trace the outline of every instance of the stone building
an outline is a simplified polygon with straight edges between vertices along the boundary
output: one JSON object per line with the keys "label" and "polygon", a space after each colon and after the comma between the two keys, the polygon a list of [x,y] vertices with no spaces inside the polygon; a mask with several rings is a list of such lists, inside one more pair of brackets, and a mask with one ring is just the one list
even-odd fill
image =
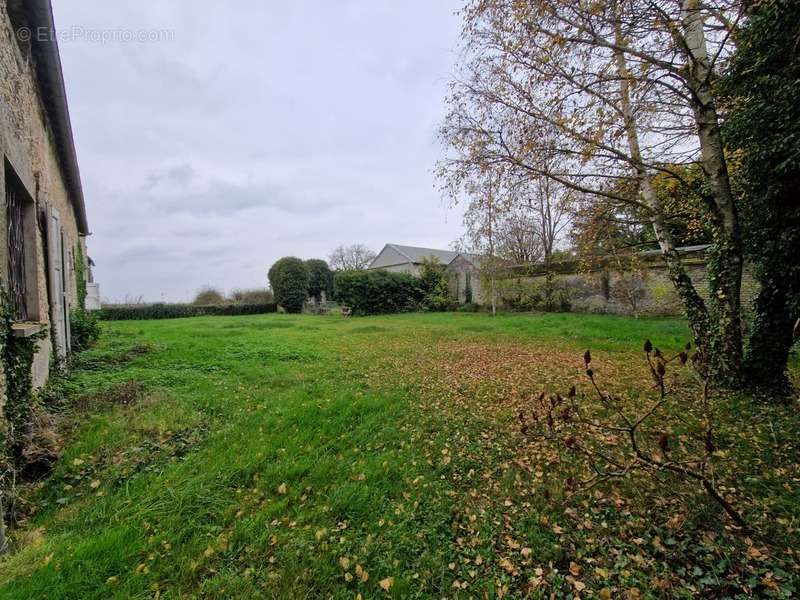
{"label": "stone building", "polygon": [[50,0],[0,0],[0,152],[3,164],[0,170],[0,186],[5,204],[0,213],[0,277],[14,324],[12,328],[13,336],[28,337],[41,332],[47,336],[40,341],[33,363],[33,384],[40,387],[46,379],[53,359],[63,360],[70,351],[69,313],[79,306],[77,277],[89,278],[85,240],[89,232],[80,177],[74,144]]}

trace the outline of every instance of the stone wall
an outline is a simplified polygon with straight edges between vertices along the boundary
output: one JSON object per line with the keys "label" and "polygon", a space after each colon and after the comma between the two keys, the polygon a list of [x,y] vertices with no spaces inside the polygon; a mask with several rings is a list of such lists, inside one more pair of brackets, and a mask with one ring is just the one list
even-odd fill
{"label": "stone wall", "polygon": [[469,261],[463,256],[459,255],[446,268],[444,273],[447,279],[449,293],[452,298],[461,304],[467,302],[467,296],[466,289],[470,289],[472,303],[479,304],[486,302],[490,302],[490,296],[484,292],[480,273],[473,263]]}
{"label": "stone wall", "polygon": [[[0,153],[4,159],[0,172],[0,197],[2,201],[0,212],[0,272],[3,282],[8,281],[7,214],[5,207],[5,164],[10,165],[35,205],[36,223],[35,246],[36,302],[38,309],[35,319],[48,325],[50,320],[45,238],[45,208],[50,206],[58,210],[66,239],[68,294],[72,306],[77,306],[77,287],[75,283],[74,256],[76,245],[85,243],[78,233],[78,227],[56,151],[56,146],[40,96],[32,57],[28,48],[17,43],[7,9],[6,0],[0,0]],[[49,338],[40,343],[34,366],[34,381],[37,386],[45,383],[49,370],[52,344]],[[88,255],[84,246],[83,256]]]}
{"label": "stone wall", "polygon": [[[575,312],[620,314],[627,315],[674,316],[683,314],[683,307],[661,260],[649,260],[640,268],[630,271],[621,271],[614,269],[584,271],[577,265],[555,265],[556,271],[551,277],[551,286],[558,295],[563,294],[569,302],[570,310]],[[507,306],[513,306],[526,297],[542,295],[548,283],[546,272],[537,272],[503,279],[499,284],[501,300]],[[709,289],[705,267],[701,257],[694,257],[685,261],[688,273],[701,296],[707,300]],[[758,284],[747,269],[743,277],[742,292],[743,307],[747,311],[758,291]]]}

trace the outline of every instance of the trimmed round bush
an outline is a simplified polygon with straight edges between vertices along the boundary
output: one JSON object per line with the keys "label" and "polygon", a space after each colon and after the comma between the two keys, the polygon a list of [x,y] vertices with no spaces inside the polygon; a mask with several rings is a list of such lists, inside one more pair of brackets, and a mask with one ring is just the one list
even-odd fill
{"label": "trimmed round bush", "polygon": [[285,257],[280,259],[270,268],[268,275],[276,303],[290,313],[300,313],[309,292],[309,271],[304,261],[295,257]]}
{"label": "trimmed round bush", "polygon": [[310,297],[320,300],[323,292],[328,300],[332,299],[333,291],[333,273],[326,261],[319,259],[310,259],[305,262],[309,272],[309,286],[308,293]]}

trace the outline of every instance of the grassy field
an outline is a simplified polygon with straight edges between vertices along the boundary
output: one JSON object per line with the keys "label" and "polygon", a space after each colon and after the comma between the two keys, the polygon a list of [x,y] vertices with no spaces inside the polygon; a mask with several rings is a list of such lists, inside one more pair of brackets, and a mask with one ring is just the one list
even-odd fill
{"label": "grassy field", "polygon": [[[787,595],[796,561],[798,504],[797,421],[794,407],[758,408],[737,463],[746,474],[740,494],[750,517],[768,523],[764,539],[738,537],[701,497],[690,507],[655,506],[623,489],[598,490],[573,504],[561,504],[563,482],[553,465],[528,454],[514,423],[514,405],[505,400],[580,378],[583,350],[591,346],[599,372],[613,374],[615,385],[634,390],[641,375],[639,348],[646,337],[665,348],[681,348],[689,335],[683,322],[580,315],[422,314],[353,319],[283,315],[107,323],[98,347],[81,355],[71,378],[57,383],[47,397],[61,399],[66,450],[50,477],[23,487],[23,526],[11,532],[14,551],[0,562],[0,598],[206,598],[551,597],[659,597],[726,596],[735,580],[762,594]],[[747,400],[739,399],[729,412],[751,410]]]}

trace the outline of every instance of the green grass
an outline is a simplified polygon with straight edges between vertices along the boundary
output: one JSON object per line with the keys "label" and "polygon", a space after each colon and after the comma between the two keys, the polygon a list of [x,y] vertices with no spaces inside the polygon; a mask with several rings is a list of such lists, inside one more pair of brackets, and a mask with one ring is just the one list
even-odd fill
{"label": "green grass", "polygon": [[[566,585],[570,563],[592,554],[553,533],[554,519],[567,526],[562,510],[531,499],[530,474],[508,463],[512,440],[502,416],[441,408],[451,383],[435,374],[443,352],[472,345],[549,349],[578,357],[585,347],[623,364],[647,337],[667,348],[682,347],[689,333],[679,320],[577,315],[414,314],[359,319],[277,315],[107,323],[99,347],[80,355],[75,373],[59,389],[85,409],[70,421],[76,423],[62,458],[47,481],[26,487],[28,522],[12,533],[13,553],[0,562],[0,598],[265,598],[446,597],[548,597],[545,588],[529,587],[538,567],[548,569],[553,590]],[[619,577],[596,586],[620,592],[633,586],[656,598],[653,568],[632,563],[618,567]],[[520,557],[514,574],[503,561],[515,544],[532,550]],[[795,496],[785,496],[781,515],[796,509]],[[592,535],[592,542],[603,553],[603,534]],[[394,578],[388,594],[378,583],[388,577]],[[620,539],[615,547],[636,550],[636,545]]]}

